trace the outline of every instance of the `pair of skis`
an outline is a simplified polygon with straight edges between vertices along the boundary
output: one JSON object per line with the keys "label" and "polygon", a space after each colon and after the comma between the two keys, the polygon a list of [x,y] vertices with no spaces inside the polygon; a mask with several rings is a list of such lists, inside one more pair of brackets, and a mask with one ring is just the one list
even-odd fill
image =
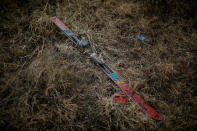
{"label": "pair of skis", "polygon": [[[115,72],[108,66],[106,64],[103,60],[101,55],[98,54],[93,51],[89,45],[87,41],[82,40],[77,36],[64,24],[56,17],[52,17],[51,19],[53,23],[55,23],[65,34],[65,35],[77,45],[82,47],[85,51],[95,62],[105,73],[112,81],[118,85],[124,94],[117,95],[119,96],[123,99],[120,100],[123,102],[125,102],[125,100],[122,96],[126,96],[135,103],[137,104],[140,109],[154,119],[158,120],[162,120],[162,119],[161,115],[156,112],[150,105],[146,104],[142,98],[131,88],[129,86],[125,81],[124,79],[123,79]],[[117,99],[119,100],[121,99]]]}

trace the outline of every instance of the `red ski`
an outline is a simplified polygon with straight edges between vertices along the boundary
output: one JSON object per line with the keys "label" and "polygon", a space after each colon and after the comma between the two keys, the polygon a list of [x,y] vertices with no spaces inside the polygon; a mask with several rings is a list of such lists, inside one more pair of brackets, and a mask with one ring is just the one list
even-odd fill
{"label": "red ski", "polygon": [[[142,98],[131,88],[129,86],[123,79],[108,66],[106,65],[101,56],[93,51],[89,45],[87,41],[82,40],[77,36],[64,24],[56,17],[52,17],[51,19],[53,23],[54,23],[65,33],[68,38],[72,40],[75,44],[80,46],[83,47],[86,52],[95,62],[107,75],[107,76],[111,78],[112,81],[117,84],[125,95],[126,96],[135,103],[137,104],[140,109],[154,119],[161,120],[163,120],[162,119],[161,115],[156,112],[150,105],[146,104]],[[125,99],[117,98],[117,100],[123,103],[127,101]],[[118,96],[123,97],[124,97],[123,93]],[[115,97],[114,99],[116,99]]]}

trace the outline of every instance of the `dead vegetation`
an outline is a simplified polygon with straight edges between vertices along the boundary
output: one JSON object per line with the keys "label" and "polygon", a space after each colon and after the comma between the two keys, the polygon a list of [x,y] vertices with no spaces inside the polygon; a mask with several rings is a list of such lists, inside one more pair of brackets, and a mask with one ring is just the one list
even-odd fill
{"label": "dead vegetation", "polygon": [[[38,0],[31,2],[27,1],[20,2],[4,1],[1,6],[0,23],[0,86],[0,127],[6,130],[105,130],[194,130],[197,126],[197,99],[196,95],[197,91],[196,52],[197,33],[194,25],[193,18],[178,18],[177,13],[169,9],[168,16],[161,16],[160,14],[149,12],[151,9],[145,6],[145,2],[121,0],[104,0],[86,1],[79,0],[69,1],[71,0],[41,2]],[[92,48],[98,52],[102,53],[107,63],[127,80],[132,87],[152,106],[162,115],[164,121],[157,121],[152,119],[138,109],[136,105],[131,102],[124,104],[115,103],[111,98],[112,93],[120,91],[118,89],[114,89],[115,85],[94,65],[94,63],[70,42],[57,27],[50,22],[51,16],[56,16],[69,26],[75,33],[90,41]],[[151,42],[130,41],[130,39],[140,34],[144,34],[150,38]]]}

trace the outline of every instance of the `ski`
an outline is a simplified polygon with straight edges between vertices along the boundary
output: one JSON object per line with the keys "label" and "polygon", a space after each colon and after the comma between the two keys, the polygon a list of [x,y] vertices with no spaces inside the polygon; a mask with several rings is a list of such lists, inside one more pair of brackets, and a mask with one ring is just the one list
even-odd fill
{"label": "ski", "polygon": [[88,43],[88,41],[83,40],[77,36],[63,23],[56,17],[55,16],[51,18],[51,21],[59,27],[65,34],[65,35],[77,45],[82,47],[83,48],[84,48],[86,54],[91,57],[98,66],[99,68],[103,70],[106,75],[120,88],[125,95],[126,96],[135,103],[136,103],[139,108],[144,112],[154,119],[158,120],[162,120],[162,119],[161,115],[154,110],[150,105],[146,104],[144,100],[131,88],[129,86],[126,81],[122,78],[105,63],[101,55],[96,53],[93,51]]}

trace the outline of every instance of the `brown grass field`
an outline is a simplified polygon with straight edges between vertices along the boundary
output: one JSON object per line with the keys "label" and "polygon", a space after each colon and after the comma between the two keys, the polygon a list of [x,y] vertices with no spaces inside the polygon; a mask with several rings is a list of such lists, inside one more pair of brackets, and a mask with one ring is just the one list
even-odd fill
{"label": "brown grass field", "polygon": [[[0,97],[0,128],[5,130],[52,130],[56,131],[63,130],[94,130],[98,131],[109,130],[127,131],[128,130],[197,130],[197,37],[197,20],[195,7],[189,1],[183,4],[167,0],[167,4],[159,1],[155,2],[150,0],[58,0],[54,1],[26,0],[22,1],[6,0],[2,0],[0,7]],[[124,104],[114,102],[111,97],[112,94],[120,91],[117,87],[92,61],[88,56],[84,55],[82,51],[73,44],[50,20],[51,16],[56,16],[66,24],[74,33],[78,34],[83,38],[89,41],[94,50],[102,54],[107,64],[119,73],[142,98],[162,115],[163,121],[153,120],[139,109],[133,102],[128,102]],[[140,34],[143,34],[150,38],[151,42],[135,41],[131,41],[130,39]]]}

